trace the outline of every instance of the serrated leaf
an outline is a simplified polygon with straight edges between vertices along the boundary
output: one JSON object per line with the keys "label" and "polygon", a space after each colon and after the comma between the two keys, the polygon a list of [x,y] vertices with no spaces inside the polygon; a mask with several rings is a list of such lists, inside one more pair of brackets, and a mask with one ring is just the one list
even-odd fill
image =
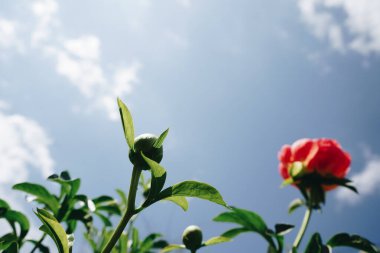
{"label": "serrated leaf", "polygon": [[126,105],[118,98],[117,97],[117,101],[119,108],[122,123],[125,137],[128,145],[130,149],[134,150],[134,131],[133,120],[131,114],[128,109]]}
{"label": "serrated leaf", "polygon": [[160,148],[162,145],[169,131],[169,128],[165,130],[159,137],[155,142],[153,145],[153,147],[158,148]]}
{"label": "serrated leaf", "polygon": [[275,232],[277,235],[281,235],[282,236],[290,232],[294,227],[294,225],[286,224],[276,224],[275,227]]}
{"label": "serrated leaf", "polygon": [[180,207],[185,211],[187,211],[189,206],[187,199],[185,197],[177,196],[173,196],[169,197],[162,200],[167,200],[172,202],[173,203],[174,203]]}
{"label": "serrated leaf", "polygon": [[183,249],[187,248],[183,245],[173,244],[171,244],[163,248],[160,252],[160,253],[164,253],[179,249]]}
{"label": "serrated leaf", "polygon": [[342,233],[334,235],[330,240],[329,240],[327,244],[332,247],[336,247],[343,246],[354,248],[370,253],[375,253],[380,252],[380,250],[376,247],[374,243],[373,243],[367,239],[355,234],[351,235],[347,233]]}
{"label": "serrated leaf", "polygon": [[232,239],[228,237],[220,236],[215,236],[217,237],[213,237],[209,239],[203,243],[203,246],[208,246],[217,244],[231,241]]}
{"label": "serrated leaf", "polygon": [[51,194],[49,192],[46,188],[38,184],[35,184],[26,182],[24,183],[20,183],[13,186],[12,189],[13,189],[25,192],[32,195],[36,197],[36,201],[37,201],[44,204],[50,208],[56,215],[57,212],[59,207],[59,203],[55,197]]}
{"label": "serrated leaf", "polygon": [[59,253],[69,253],[69,245],[66,232],[65,231],[61,224],[56,220],[54,216],[47,211],[43,209],[38,209],[35,213],[44,225],[43,228],[52,238],[54,241],[57,247]]}
{"label": "serrated leaf", "polygon": [[162,189],[165,183],[166,177],[166,170],[156,162],[152,160],[147,157],[141,152],[141,154],[143,158],[150,168],[151,174],[151,186],[150,188],[148,197],[146,201],[148,203],[152,200],[156,198]]}
{"label": "serrated leaf", "polygon": [[194,197],[207,200],[223,206],[227,206],[219,192],[215,188],[208,184],[195,181],[186,181],[179,183],[167,188],[160,193],[157,198],[159,200],[165,199],[172,196]]}
{"label": "serrated leaf", "polygon": [[305,205],[305,202],[302,200],[298,198],[296,199],[295,199],[289,204],[288,211],[289,214],[293,213],[295,210],[304,205]]}

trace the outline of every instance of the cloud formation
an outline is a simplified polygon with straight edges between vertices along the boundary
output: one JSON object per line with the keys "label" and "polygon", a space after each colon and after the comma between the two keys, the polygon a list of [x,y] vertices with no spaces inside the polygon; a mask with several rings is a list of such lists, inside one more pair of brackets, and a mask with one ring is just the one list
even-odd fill
{"label": "cloud formation", "polygon": [[48,136],[43,128],[35,121],[29,118],[19,114],[6,113],[10,106],[4,101],[0,100],[0,176],[0,193],[1,197],[10,202],[13,207],[17,209],[22,209],[21,203],[17,200],[21,195],[11,190],[11,185],[28,180],[31,170],[45,178],[53,173],[54,161],[50,153],[49,148],[51,144],[51,140]]}
{"label": "cloud formation", "polygon": [[23,46],[21,42],[17,37],[17,24],[15,21],[3,18],[0,17],[0,49],[7,49],[14,48],[19,52],[23,51]]}
{"label": "cloud formation", "polygon": [[[299,0],[298,5],[303,19],[307,25],[311,28],[313,33],[317,38],[328,41],[331,47],[335,50],[342,52],[350,50],[366,55],[373,53],[380,53],[380,1],[376,0],[363,0],[359,1],[353,0]],[[341,12],[344,15],[336,15]]]}
{"label": "cloud formation", "polygon": [[347,189],[340,188],[336,193],[336,197],[340,202],[349,204],[353,205],[359,203],[362,199],[375,193],[380,190],[380,157],[378,156],[372,155],[368,157],[365,168],[360,172],[352,176],[351,179],[358,190],[360,194],[355,194],[355,193]]}

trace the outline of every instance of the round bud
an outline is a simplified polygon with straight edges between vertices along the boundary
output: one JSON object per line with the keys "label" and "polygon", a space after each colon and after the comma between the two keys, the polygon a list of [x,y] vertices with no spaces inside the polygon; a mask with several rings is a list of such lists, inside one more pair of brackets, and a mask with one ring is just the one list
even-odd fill
{"label": "round bud", "polygon": [[195,251],[201,247],[202,243],[202,233],[201,229],[198,226],[192,225],[186,228],[183,233],[182,238],[183,243],[186,247],[188,249],[192,251]]}
{"label": "round bud", "polygon": [[155,135],[151,134],[143,134],[136,137],[134,143],[134,151],[131,149],[129,152],[129,158],[133,165],[138,168],[142,170],[149,170],[149,167],[141,155],[141,152],[147,157],[154,161],[158,163],[162,160],[163,156],[163,147],[157,148],[153,146],[157,139],[158,139]]}

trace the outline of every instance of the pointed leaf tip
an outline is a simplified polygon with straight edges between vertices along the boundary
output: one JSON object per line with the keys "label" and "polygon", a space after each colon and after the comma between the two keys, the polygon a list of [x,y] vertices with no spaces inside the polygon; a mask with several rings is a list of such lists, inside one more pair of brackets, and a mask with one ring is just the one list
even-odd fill
{"label": "pointed leaf tip", "polygon": [[119,107],[120,114],[124,132],[125,137],[128,145],[130,149],[134,150],[134,131],[133,120],[130,112],[127,107],[122,101],[120,98],[117,98],[117,102]]}

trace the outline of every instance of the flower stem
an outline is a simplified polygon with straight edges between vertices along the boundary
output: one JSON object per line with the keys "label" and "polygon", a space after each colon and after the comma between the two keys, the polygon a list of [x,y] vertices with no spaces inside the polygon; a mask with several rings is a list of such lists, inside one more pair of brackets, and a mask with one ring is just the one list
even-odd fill
{"label": "flower stem", "polygon": [[130,187],[129,191],[128,198],[127,208],[122,218],[114,232],[111,237],[102,251],[102,253],[110,253],[120,237],[128,222],[135,213],[136,215],[135,208],[135,204],[136,194],[138,186],[139,180],[141,174],[141,170],[135,167],[134,166],[132,174]]}
{"label": "flower stem", "polygon": [[304,218],[303,219],[302,224],[299,231],[293,244],[293,249],[298,249],[299,246],[304,235],[308,225],[311,217],[312,209],[310,206],[307,206],[307,208],[305,212]]}

